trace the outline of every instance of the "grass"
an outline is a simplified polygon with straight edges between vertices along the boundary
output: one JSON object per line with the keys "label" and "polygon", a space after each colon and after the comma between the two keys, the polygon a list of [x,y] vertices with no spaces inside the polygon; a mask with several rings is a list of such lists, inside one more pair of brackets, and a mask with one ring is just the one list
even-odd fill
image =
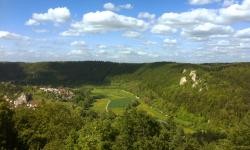
{"label": "grass", "polygon": [[118,99],[112,100],[110,104],[109,103],[109,108],[123,108],[127,106],[131,103],[131,98],[120,98]]}
{"label": "grass", "polygon": [[160,112],[148,105],[141,101],[140,100],[140,104],[141,105],[137,106],[138,110],[142,110],[146,112],[147,112],[147,114],[155,118],[160,120],[164,120],[168,118],[167,117],[166,114],[164,114]]}
{"label": "grass", "polygon": [[109,100],[107,99],[98,99],[94,104],[94,106],[92,108],[93,110],[101,113],[106,112],[106,106]]}
{"label": "grass", "polygon": [[[97,97],[99,97],[101,96],[105,98],[97,99],[92,108],[94,110],[98,112],[102,112],[106,111],[106,107],[108,103],[108,105],[107,109],[112,111],[116,113],[117,114],[122,114],[127,106],[132,102],[132,101],[137,99],[135,95],[127,91],[120,89],[115,88],[99,87],[95,87],[93,91],[92,89],[92,94]],[[163,121],[167,118],[166,114],[164,114],[157,110],[151,107],[142,101],[140,100],[139,99],[140,105],[136,107],[138,108],[136,109],[144,111],[146,112],[151,116],[155,118]],[[110,104],[109,102],[110,100]]]}
{"label": "grass", "polygon": [[[162,122],[165,122],[169,116],[163,112],[147,104],[143,101],[139,99],[138,100],[134,94],[133,94],[127,91],[113,87],[112,88],[108,87],[96,87],[92,90],[92,94],[97,97],[102,97],[99,99],[97,99],[92,108],[94,111],[104,113],[102,112],[111,111],[119,115],[122,115],[125,109],[132,101],[137,99],[137,100],[141,103],[137,106],[137,109],[145,112],[149,115],[158,120]],[[204,122],[205,122],[204,118],[196,116],[190,113],[183,109],[180,109],[179,111],[174,118],[174,122],[180,127],[182,127],[185,133],[194,133],[199,126],[204,126]],[[107,106],[107,111],[106,109]]]}
{"label": "grass", "polygon": [[112,111],[117,114],[122,114],[125,109],[132,101],[136,99],[136,98],[133,94],[120,89],[110,88],[102,87],[104,88],[95,88],[92,90],[92,94],[97,97],[104,97],[100,99],[96,99],[96,101],[93,106],[92,109],[98,112],[101,112],[106,111],[106,106],[108,111]]}

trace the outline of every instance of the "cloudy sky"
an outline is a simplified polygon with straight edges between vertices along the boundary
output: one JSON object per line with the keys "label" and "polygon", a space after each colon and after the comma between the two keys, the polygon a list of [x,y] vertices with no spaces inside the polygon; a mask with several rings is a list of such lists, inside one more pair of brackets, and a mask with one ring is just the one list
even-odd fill
{"label": "cloudy sky", "polygon": [[0,61],[23,61],[27,62],[42,61],[68,61],[91,60],[99,60],[121,62],[142,62],[165,61],[188,62],[196,63],[211,62],[241,62],[250,61],[250,0],[148,0],[53,0],[0,0]]}

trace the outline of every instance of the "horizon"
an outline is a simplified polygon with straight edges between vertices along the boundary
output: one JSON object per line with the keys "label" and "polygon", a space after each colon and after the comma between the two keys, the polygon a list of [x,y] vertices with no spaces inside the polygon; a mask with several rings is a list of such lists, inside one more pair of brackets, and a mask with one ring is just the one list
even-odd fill
{"label": "horizon", "polygon": [[145,64],[162,63],[168,63],[185,64],[192,64],[197,65],[214,64],[246,64],[250,63],[250,62],[245,62],[241,61],[235,62],[205,62],[199,63],[183,62],[166,61],[160,61],[144,62],[121,62],[111,61],[95,60],[81,60],[79,61],[74,60],[70,61],[25,61],[27,62],[23,61],[0,61],[0,63],[22,63],[27,64],[44,63],[70,63],[81,62],[79,63],[84,62],[82,63],[87,62],[100,62],[109,63],[126,64]]}
{"label": "horizon", "polygon": [[84,1],[78,0],[68,1],[64,0],[52,1],[46,0],[42,1],[38,1],[27,0],[23,1],[13,0],[0,0],[0,62],[24,62],[28,63],[41,62],[67,62],[90,61],[99,61],[123,63],[142,63],[165,62],[188,63],[196,64],[211,63],[239,63],[250,62],[250,0],[198,0],[172,1],[156,0],[158,1],[149,0],[145,2],[129,0],[124,1],[120,0]]}

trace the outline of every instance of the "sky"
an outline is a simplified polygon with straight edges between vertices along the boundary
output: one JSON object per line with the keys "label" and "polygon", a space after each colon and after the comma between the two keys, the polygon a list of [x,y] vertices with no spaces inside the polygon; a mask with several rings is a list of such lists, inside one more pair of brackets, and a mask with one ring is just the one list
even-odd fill
{"label": "sky", "polygon": [[0,61],[23,62],[54,61],[83,61],[87,60],[102,61],[127,62],[148,62],[167,61],[196,63],[219,62],[250,62],[250,0],[144,0],[45,0],[0,0]]}

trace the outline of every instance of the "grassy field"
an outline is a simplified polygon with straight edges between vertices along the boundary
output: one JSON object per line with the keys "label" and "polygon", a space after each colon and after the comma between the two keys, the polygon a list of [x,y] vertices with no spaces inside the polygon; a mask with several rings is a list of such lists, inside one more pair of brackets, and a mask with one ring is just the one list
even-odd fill
{"label": "grassy field", "polygon": [[[149,115],[155,118],[160,121],[165,122],[166,120],[169,116],[163,112],[147,104],[142,100],[138,99],[135,95],[127,91],[113,87],[112,88],[108,87],[94,87],[92,91],[92,94],[97,97],[102,97],[98,99],[97,99],[92,108],[94,111],[102,113],[104,112],[111,111],[119,115],[123,113],[125,109],[132,101],[137,100],[138,100],[140,104],[137,107],[138,110],[144,111]],[[175,118],[174,116],[174,120],[177,124],[177,125],[183,128],[185,133],[193,133],[197,128],[196,124],[197,125],[205,126],[204,125],[204,118],[202,118],[192,115],[184,110],[183,110],[176,114]]]}
{"label": "grassy field", "polygon": [[133,94],[127,91],[120,89],[115,88],[111,88],[107,87],[108,88],[103,87],[99,88],[97,87],[91,92],[97,97],[103,97],[101,98],[96,100],[92,109],[98,112],[112,111],[116,113],[117,114],[122,114],[127,106],[130,104],[131,104],[132,101],[137,100],[141,103],[140,104],[137,108],[138,109],[146,112],[153,117],[158,119],[161,120],[165,120],[167,117],[167,115],[153,108],[145,103],[139,99]]}
{"label": "grassy field", "polygon": [[137,109],[147,112],[147,114],[153,117],[163,121],[163,120],[167,119],[167,115],[162,113],[162,112],[157,111],[156,109],[148,105],[141,101],[140,100],[140,105],[136,107],[139,108]]}
{"label": "grassy field", "polygon": [[120,89],[106,88],[94,88],[94,90],[92,90],[92,94],[97,97],[103,97],[99,99],[96,99],[96,101],[93,106],[92,109],[98,112],[112,111],[117,114],[122,114],[122,113],[125,109],[132,101],[136,99],[136,98],[133,94]]}

